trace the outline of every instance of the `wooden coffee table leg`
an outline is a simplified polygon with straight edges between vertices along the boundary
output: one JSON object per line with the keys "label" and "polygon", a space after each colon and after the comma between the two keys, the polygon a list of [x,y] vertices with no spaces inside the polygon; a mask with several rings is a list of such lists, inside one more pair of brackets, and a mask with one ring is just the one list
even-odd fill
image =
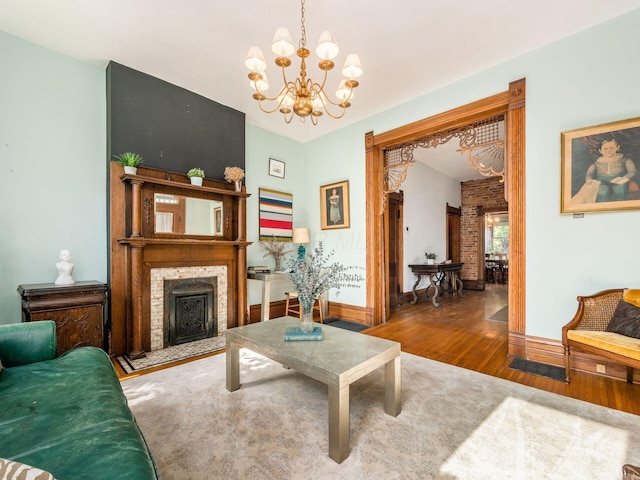
{"label": "wooden coffee table leg", "polygon": [[392,416],[396,416],[400,413],[402,408],[401,389],[401,357],[399,355],[385,364],[385,395],[384,404],[386,413]]}
{"label": "wooden coffee table leg", "polygon": [[350,455],[350,435],[349,412],[349,384],[340,389],[337,385],[329,385],[328,389],[329,419],[329,457],[339,464],[343,461]]}

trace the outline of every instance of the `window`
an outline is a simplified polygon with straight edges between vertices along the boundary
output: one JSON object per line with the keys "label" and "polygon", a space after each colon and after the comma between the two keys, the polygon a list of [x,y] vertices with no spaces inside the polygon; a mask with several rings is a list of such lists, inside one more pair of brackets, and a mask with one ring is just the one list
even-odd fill
{"label": "window", "polygon": [[509,229],[508,214],[504,213],[492,213],[485,216],[485,252],[489,254],[504,254],[508,255],[509,249]]}

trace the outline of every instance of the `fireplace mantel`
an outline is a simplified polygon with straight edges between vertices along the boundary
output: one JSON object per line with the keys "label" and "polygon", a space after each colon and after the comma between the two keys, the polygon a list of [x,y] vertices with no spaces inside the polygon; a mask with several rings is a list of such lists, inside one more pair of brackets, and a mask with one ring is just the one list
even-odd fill
{"label": "fireplace mantel", "polygon": [[[246,270],[246,247],[252,243],[246,241],[246,198],[250,196],[243,187],[241,192],[236,192],[233,185],[221,181],[206,179],[203,186],[191,185],[186,175],[147,167],[138,167],[138,175],[123,174],[123,167],[113,161],[110,165],[110,268],[111,307],[110,312],[110,353],[117,355],[127,354],[132,359],[143,357],[150,348],[150,273],[153,268],[204,267],[225,266],[227,274],[227,292],[221,292],[227,299],[227,328],[245,324],[247,311]],[[155,226],[154,199],[156,194],[185,196],[190,198],[216,201],[221,207],[221,226],[217,236],[170,233],[158,233]]]}

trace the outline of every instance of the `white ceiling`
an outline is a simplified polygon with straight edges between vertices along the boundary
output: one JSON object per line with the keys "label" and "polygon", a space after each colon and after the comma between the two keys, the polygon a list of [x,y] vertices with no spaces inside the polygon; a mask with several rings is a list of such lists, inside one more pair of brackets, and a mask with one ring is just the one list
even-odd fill
{"label": "white ceiling", "polygon": [[[252,97],[243,61],[249,47],[254,44],[263,48],[269,64],[267,71],[274,91],[279,74],[272,63],[270,44],[275,28],[283,26],[289,27],[296,43],[300,36],[300,5],[298,0],[191,0],[185,1],[149,0],[0,0],[0,30],[103,68],[112,60],[180,86],[246,113],[248,122],[287,137],[304,142],[412,99],[459,79],[639,7],[640,0],[490,0],[486,1],[400,0],[393,1],[349,0],[306,0],[306,28],[309,46],[313,52],[320,31],[332,29],[341,48],[336,64],[340,67],[347,52],[360,54],[364,70],[351,107],[343,119],[322,118],[318,126],[294,120],[287,126],[278,115],[261,113]],[[339,68],[333,71],[331,92],[338,85]],[[309,75],[319,79],[313,60]],[[291,70],[298,73],[295,62]]]}

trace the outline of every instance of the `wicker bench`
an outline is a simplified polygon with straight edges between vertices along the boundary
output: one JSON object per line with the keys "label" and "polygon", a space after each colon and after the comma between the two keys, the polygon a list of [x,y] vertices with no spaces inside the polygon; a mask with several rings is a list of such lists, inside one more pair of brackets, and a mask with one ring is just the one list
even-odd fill
{"label": "wicker bench", "polygon": [[627,383],[633,383],[633,368],[640,368],[640,339],[605,331],[621,299],[638,306],[640,302],[640,290],[622,289],[611,289],[602,291],[590,296],[578,296],[578,309],[573,319],[562,328],[562,341],[564,348],[565,370],[566,383],[570,383],[571,357],[572,348],[595,354],[620,364],[627,365]]}

